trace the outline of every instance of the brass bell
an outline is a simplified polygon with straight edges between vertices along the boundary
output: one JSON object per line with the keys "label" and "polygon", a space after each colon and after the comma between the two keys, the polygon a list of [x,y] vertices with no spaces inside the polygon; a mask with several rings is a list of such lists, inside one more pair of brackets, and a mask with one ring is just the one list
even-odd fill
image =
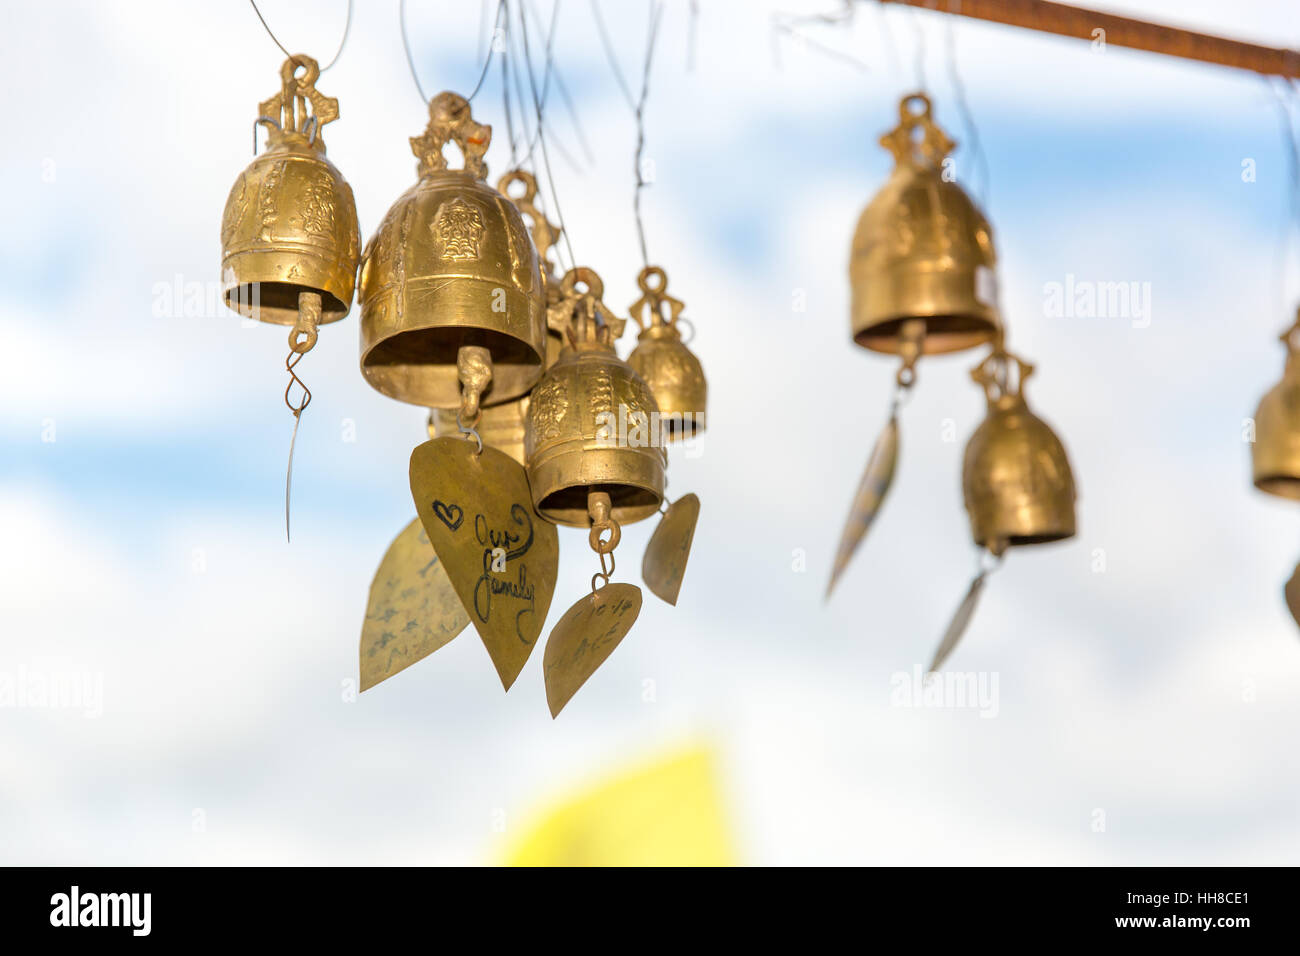
{"label": "brass bell", "polygon": [[[483,408],[474,429],[484,444],[500,450],[522,465],[525,461],[524,452],[524,434],[530,395],[498,405]],[[457,421],[459,409],[430,409],[428,428],[430,438],[455,437],[463,433]]]}
{"label": "brass bell", "polygon": [[242,172],[227,198],[221,226],[223,294],[227,306],[243,315],[276,324],[296,325],[301,294],[320,296],[319,324],[341,320],[351,308],[360,242],[353,192],[337,168],[327,158],[320,128],[338,117],[338,99],[324,97],[314,87],[320,71],[316,60],[301,54],[288,58],[281,68],[281,92],[259,105],[258,123],[269,128],[267,149]]}
{"label": "brass bell", "polygon": [[[666,273],[661,267],[647,266],[638,274],[638,284],[643,294],[631,307],[631,313],[641,329],[637,345],[626,361],[648,384],[660,410],[660,425],[667,440],[690,436],[704,429],[707,385],[700,361],[682,341],[678,321],[685,304],[666,293]],[[664,317],[664,306],[668,306],[669,316]],[[642,319],[648,311],[649,321]]]}
{"label": "brass bell", "polygon": [[1032,372],[1033,366],[1004,350],[1000,344],[971,374],[984,388],[988,402],[986,417],[969,440],[965,451],[962,480],[964,496],[975,543],[998,556],[1009,546],[1049,542],[1072,537],[1076,531],[1074,478],[1063,445],[1050,428],[1028,409],[1022,391],[1024,381]]}
{"label": "brass bell", "polygon": [[[536,203],[538,188],[535,177],[526,170],[517,168],[506,173],[498,181],[497,190],[513,202],[526,218],[542,272],[548,318],[545,360],[546,369],[555,363],[564,344],[564,328],[550,320],[550,309],[561,300],[560,281],[549,253],[558,241],[561,230],[559,225],[550,222],[538,208]],[[524,191],[517,196],[511,193],[511,187],[516,183],[524,185]]]}
{"label": "brass bell", "polygon": [[1300,361],[1296,358],[1300,347],[1300,309],[1295,324],[1280,336],[1288,351],[1285,368],[1281,381],[1262,397],[1255,415],[1255,434],[1252,446],[1253,480],[1256,487],[1262,491],[1290,499],[1300,500]]}
{"label": "brass bell", "polygon": [[[478,350],[490,373],[482,404],[500,404],[525,394],[541,376],[546,332],[544,291],[536,252],[520,214],[512,202],[484,182],[491,127],[474,122],[466,98],[444,91],[429,101],[430,121],[424,134],[410,139],[418,164],[419,181],[393,204],[363,253],[361,275],[361,371],[368,382],[381,393],[398,400],[431,407],[450,408],[461,404],[461,371],[457,365],[465,349]],[[464,155],[464,169],[449,170],[442,148],[454,140]]]}
{"label": "brass bell", "polygon": [[862,212],[854,237],[849,269],[851,285],[851,326],[855,343],[865,348],[890,354],[899,352],[903,325],[908,319],[925,319],[922,354],[937,354],[973,348],[990,341],[999,327],[994,269],[996,258],[989,224],[964,190],[946,175],[948,155],[956,145],[931,119],[931,100],[923,93],[913,93],[901,99],[899,127],[882,137],[880,143],[893,153],[897,164],[892,176]]}
{"label": "brass bell", "polygon": [[571,269],[561,282],[561,301],[552,308],[553,316],[564,321],[567,342],[559,357],[532,392],[525,430],[525,453],[534,506],[540,515],[557,524],[589,528],[589,492],[609,495],[612,518],[621,525],[655,515],[663,498],[666,458],[663,448],[651,441],[650,423],[659,409],[648,386],[634,370],[618,358],[612,343],[622,332],[627,320],[613,317],[601,302],[603,287],[599,276],[588,268]]}

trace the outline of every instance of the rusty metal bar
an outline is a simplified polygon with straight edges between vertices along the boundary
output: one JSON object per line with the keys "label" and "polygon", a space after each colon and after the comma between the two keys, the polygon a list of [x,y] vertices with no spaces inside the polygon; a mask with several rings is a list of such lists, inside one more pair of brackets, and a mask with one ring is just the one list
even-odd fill
{"label": "rusty metal bar", "polygon": [[947,13],[1090,41],[1095,39],[1094,30],[1103,30],[1106,44],[1226,66],[1293,79],[1300,78],[1300,51],[1268,47],[1044,0],[881,0],[943,13]]}

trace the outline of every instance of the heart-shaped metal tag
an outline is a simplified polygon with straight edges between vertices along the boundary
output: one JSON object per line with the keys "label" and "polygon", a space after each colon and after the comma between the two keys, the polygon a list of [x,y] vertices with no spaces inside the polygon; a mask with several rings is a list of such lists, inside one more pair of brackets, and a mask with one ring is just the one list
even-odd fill
{"label": "heart-shaped metal tag", "polygon": [[360,678],[363,691],[417,662],[448,643],[468,625],[469,618],[426,534],[419,518],[412,520],[390,545],[372,581],[360,643]]}
{"label": "heart-shaped metal tag", "polygon": [[544,656],[545,682],[548,704],[554,718],[598,667],[607,659],[636,621],[642,605],[642,594],[637,586],[625,583],[612,583],[604,586],[576,602],[556,624],[549,636]]}
{"label": "heart-shaped metal tag", "polygon": [[462,438],[444,437],[428,441],[413,450],[410,462],[410,485],[420,519],[434,549],[490,655],[505,688],[509,689],[528,659],[544,624],[555,586],[558,564],[558,535],[555,527],[534,513],[525,468],[503,452]]}
{"label": "heart-shaped metal tag", "polygon": [[670,505],[650,538],[643,557],[642,576],[648,588],[657,596],[671,605],[676,604],[688,560],[700,509],[700,502],[695,494],[689,493]]}

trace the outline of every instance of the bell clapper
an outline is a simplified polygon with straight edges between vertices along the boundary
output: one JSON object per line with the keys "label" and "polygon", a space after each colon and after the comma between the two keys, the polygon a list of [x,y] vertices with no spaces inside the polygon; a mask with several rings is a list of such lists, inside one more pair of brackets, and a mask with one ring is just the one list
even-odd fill
{"label": "bell clapper", "polygon": [[[615,570],[614,550],[621,540],[621,527],[618,521],[612,517],[612,504],[608,492],[590,491],[588,495],[588,512],[591,522],[589,541],[591,548],[600,556],[601,570],[592,576],[591,583],[593,596],[609,582]],[[609,555],[609,566],[606,570],[605,555]],[[603,578],[602,584],[597,587],[596,578]],[[609,532],[609,538],[604,538],[605,532]]]}
{"label": "bell clapper", "polygon": [[[304,291],[298,295],[298,317],[288,337],[290,351],[285,363],[290,379],[285,391],[285,402],[295,418],[286,472],[285,508],[286,530],[286,541],[290,542],[290,506],[293,457],[301,414],[311,401],[312,395],[305,383],[296,374],[295,367],[304,355],[316,345],[322,305],[322,299],[320,293]],[[290,392],[295,382],[302,390],[302,400],[296,405],[290,400]]]}
{"label": "bell clapper", "polygon": [[490,386],[493,376],[493,366],[490,351],[483,346],[461,346],[458,351],[457,362],[458,377],[461,384],[461,405],[457,415],[457,427],[461,433],[472,436],[478,444],[478,451],[482,452],[483,444],[476,427],[482,412],[481,401],[482,396]]}

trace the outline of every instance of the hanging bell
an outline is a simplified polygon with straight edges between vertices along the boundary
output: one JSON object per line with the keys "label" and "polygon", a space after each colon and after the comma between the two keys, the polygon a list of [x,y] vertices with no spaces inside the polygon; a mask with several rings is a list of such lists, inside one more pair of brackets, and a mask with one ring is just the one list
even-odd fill
{"label": "hanging bell", "polygon": [[[529,230],[537,253],[542,275],[548,319],[545,360],[546,369],[555,363],[564,344],[564,333],[561,325],[550,321],[550,309],[558,303],[562,296],[560,289],[561,282],[550,254],[559,239],[561,227],[549,221],[536,204],[538,189],[535,177],[526,170],[517,168],[503,175],[497,183],[497,190],[513,202],[529,224]],[[510,190],[516,183],[523,185],[524,191],[516,196]]]}
{"label": "hanging bell", "polygon": [[[478,350],[490,375],[481,401],[486,405],[509,401],[526,393],[541,376],[546,330],[544,292],[536,252],[516,205],[484,183],[491,127],[474,122],[467,99],[445,91],[429,101],[430,121],[424,134],[410,139],[418,164],[419,181],[392,206],[362,255],[360,300],[362,305],[361,370],[368,383],[380,392],[398,400],[430,407],[450,408],[461,404],[461,375],[457,365],[466,349]],[[454,140],[464,155],[464,169],[449,170],[443,147]]]}
{"label": "hanging bell", "polygon": [[594,270],[579,268],[568,271],[561,284],[562,300],[551,310],[557,321],[563,318],[567,345],[531,394],[525,433],[526,462],[534,504],[539,514],[554,523],[584,528],[589,526],[589,494],[602,492],[609,495],[612,518],[622,525],[654,515],[662,502],[667,458],[661,445],[652,442],[651,423],[658,409],[649,387],[616,353],[612,342],[622,333],[626,320],[613,317],[602,303],[603,285]]}
{"label": "hanging bell", "polygon": [[1264,492],[1294,500],[1300,500],[1300,360],[1296,357],[1300,348],[1300,309],[1295,324],[1280,336],[1288,351],[1283,378],[1261,400],[1255,415],[1255,434],[1252,446],[1253,480],[1256,487]]}
{"label": "hanging bell", "polygon": [[228,306],[246,317],[282,325],[298,324],[301,295],[320,296],[319,324],[341,320],[351,308],[360,242],[353,192],[337,168],[327,158],[320,128],[338,117],[338,99],[324,97],[314,87],[320,71],[316,60],[301,54],[290,57],[281,68],[281,92],[259,105],[258,124],[269,128],[267,147],[239,176],[227,199],[221,225],[223,297]]}
{"label": "hanging bell", "polygon": [[910,319],[924,319],[923,354],[937,354],[973,348],[990,341],[999,327],[994,267],[996,258],[989,224],[963,189],[947,173],[951,162],[946,160],[955,145],[931,119],[931,102],[924,93],[913,93],[901,99],[899,126],[879,140],[895,157],[897,168],[862,213],[855,232],[849,269],[851,285],[851,323],[854,340],[861,347],[890,354],[900,351],[902,325]]}
{"label": "hanging bell", "polygon": [[1023,383],[1034,367],[1008,352],[998,343],[992,353],[972,371],[972,377],[984,387],[988,403],[986,417],[966,445],[963,468],[963,492],[975,543],[1000,556],[1007,547],[1055,541],[1075,535],[1075,483],[1063,445],[1048,425],[1029,411],[1022,392]]}
{"label": "hanging bell", "polygon": [[[647,266],[640,271],[637,282],[643,294],[631,307],[631,313],[641,329],[637,345],[626,361],[648,384],[660,410],[660,426],[667,440],[688,437],[704,429],[707,385],[700,361],[682,341],[678,321],[685,304],[666,293],[666,272],[658,266]],[[665,305],[670,312],[664,317]]]}

